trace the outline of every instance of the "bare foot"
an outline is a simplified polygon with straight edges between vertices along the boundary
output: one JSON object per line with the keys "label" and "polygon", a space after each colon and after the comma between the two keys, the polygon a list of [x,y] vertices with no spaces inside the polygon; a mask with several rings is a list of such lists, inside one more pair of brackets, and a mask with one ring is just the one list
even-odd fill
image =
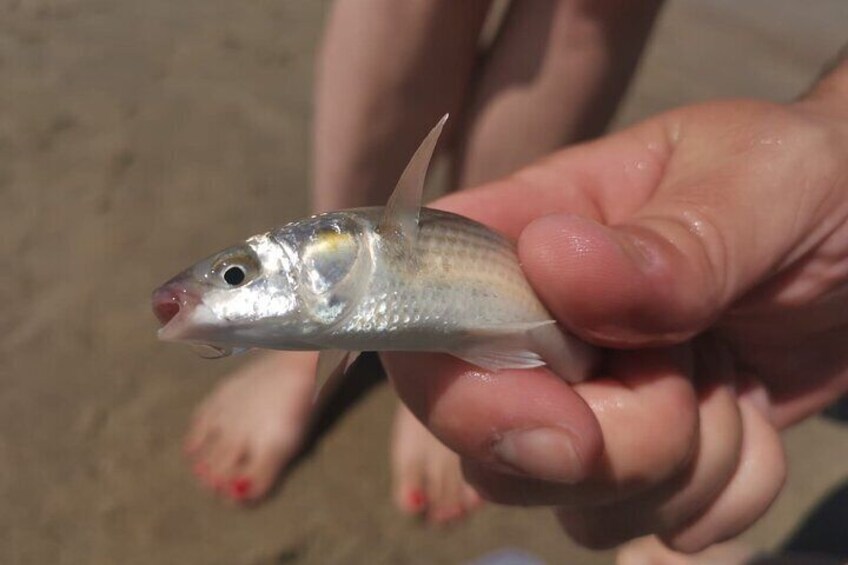
{"label": "bare foot", "polygon": [[311,409],[314,391],[314,378],[317,355],[309,352],[269,352],[239,370],[216,388],[197,409],[186,440],[185,449],[194,472],[204,485],[231,500],[238,502],[257,501],[269,491],[281,471],[301,446]]}
{"label": "bare foot", "polygon": [[479,495],[465,480],[462,474],[459,457],[442,444],[401,404],[396,411],[391,450],[393,471],[395,503],[402,512],[412,515],[424,515],[431,524],[443,524],[457,520],[481,505],[482,500]]}

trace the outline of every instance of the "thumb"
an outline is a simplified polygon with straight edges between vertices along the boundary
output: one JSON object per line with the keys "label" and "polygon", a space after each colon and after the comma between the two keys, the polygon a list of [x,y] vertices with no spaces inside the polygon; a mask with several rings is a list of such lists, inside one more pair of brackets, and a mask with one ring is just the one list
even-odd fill
{"label": "thumb", "polygon": [[[609,227],[587,218],[568,214],[555,214],[533,221],[523,232],[519,240],[519,253],[527,276],[542,299],[558,319],[576,333],[596,343],[616,347],[656,345],[681,341],[705,328],[720,311],[722,282],[714,269],[712,260],[699,248],[704,242],[694,238],[684,244],[679,236],[672,239],[667,230],[672,226],[658,223],[650,228],[638,227],[637,223]],[[689,255],[684,248],[697,248],[697,253]]]}
{"label": "thumb", "polygon": [[[753,287],[786,268],[821,241],[834,228],[826,182],[817,184],[811,176],[820,147],[809,146],[810,136],[794,130],[792,119],[780,127],[773,108],[741,112],[738,103],[694,107],[674,117],[681,122],[680,136],[673,141],[665,170],[655,187],[645,192],[644,201],[624,214],[602,209],[598,217],[610,219],[606,224],[570,214],[551,214],[527,224],[519,238],[519,254],[529,281],[557,318],[579,335],[601,345],[627,347],[664,344],[684,340],[711,325],[728,306]],[[764,126],[779,143],[758,143]]]}

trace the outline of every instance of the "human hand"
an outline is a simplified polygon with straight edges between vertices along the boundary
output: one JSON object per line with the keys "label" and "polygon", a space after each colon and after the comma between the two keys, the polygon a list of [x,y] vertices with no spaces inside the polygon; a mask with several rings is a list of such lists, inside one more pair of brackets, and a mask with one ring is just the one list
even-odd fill
{"label": "human hand", "polygon": [[609,350],[597,377],[570,387],[545,369],[488,373],[443,355],[385,355],[385,361],[402,399],[436,436],[462,456],[467,477],[487,499],[507,504],[554,505],[564,529],[585,546],[606,547],[652,532],[678,551],[695,551],[741,532],[763,514],[781,488],[786,470],[778,430],[824,407],[848,388],[848,150],[848,80],[831,80],[801,102],[789,105],[734,100],[672,111],[602,140],[563,151],[504,180],[440,200],[437,206],[477,219],[517,239],[519,255],[530,282],[559,322],[583,338]]}

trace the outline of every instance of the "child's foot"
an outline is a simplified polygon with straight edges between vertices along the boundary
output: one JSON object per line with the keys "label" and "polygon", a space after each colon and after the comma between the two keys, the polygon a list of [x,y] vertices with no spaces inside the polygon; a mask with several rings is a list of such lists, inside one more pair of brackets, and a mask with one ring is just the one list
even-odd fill
{"label": "child's foot", "polygon": [[465,480],[462,474],[459,457],[438,441],[404,406],[400,405],[396,413],[391,447],[394,484],[394,496],[396,504],[401,511],[411,515],[424,515],[430,523],[442,524],[458,520],[481,505],[482,501],[479,495]]}
{"label": "child's foot", "polygon": [[216,388],[197,409],[186,440],[185,449],[194,472],[204,485],[231,500],[239,502],[255,501],[267,494],[281,472],[301,446],[309,420],[314,391],[316,354],[299,352],[275,352],[267,354],[239,370]]}

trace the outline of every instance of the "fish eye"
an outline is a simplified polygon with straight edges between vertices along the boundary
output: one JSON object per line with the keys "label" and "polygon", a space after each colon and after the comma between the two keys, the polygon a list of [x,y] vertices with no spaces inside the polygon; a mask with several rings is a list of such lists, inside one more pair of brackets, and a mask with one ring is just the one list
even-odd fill
{"label": "fish eye", "polygon": [[223,273],[223,278],[226,283],[231,286],[237,286],[244,282],[246,274],[243,268],[239,265],[230,265]]}
{"label": "fish eye", "polygon": [[227,288],[236,288],[244,285],[255,279],[261,272],[261,266],[258,259],[252,251],[240,247],[227,250],[218,255],[213,262],[209,273],[218,284]]}

